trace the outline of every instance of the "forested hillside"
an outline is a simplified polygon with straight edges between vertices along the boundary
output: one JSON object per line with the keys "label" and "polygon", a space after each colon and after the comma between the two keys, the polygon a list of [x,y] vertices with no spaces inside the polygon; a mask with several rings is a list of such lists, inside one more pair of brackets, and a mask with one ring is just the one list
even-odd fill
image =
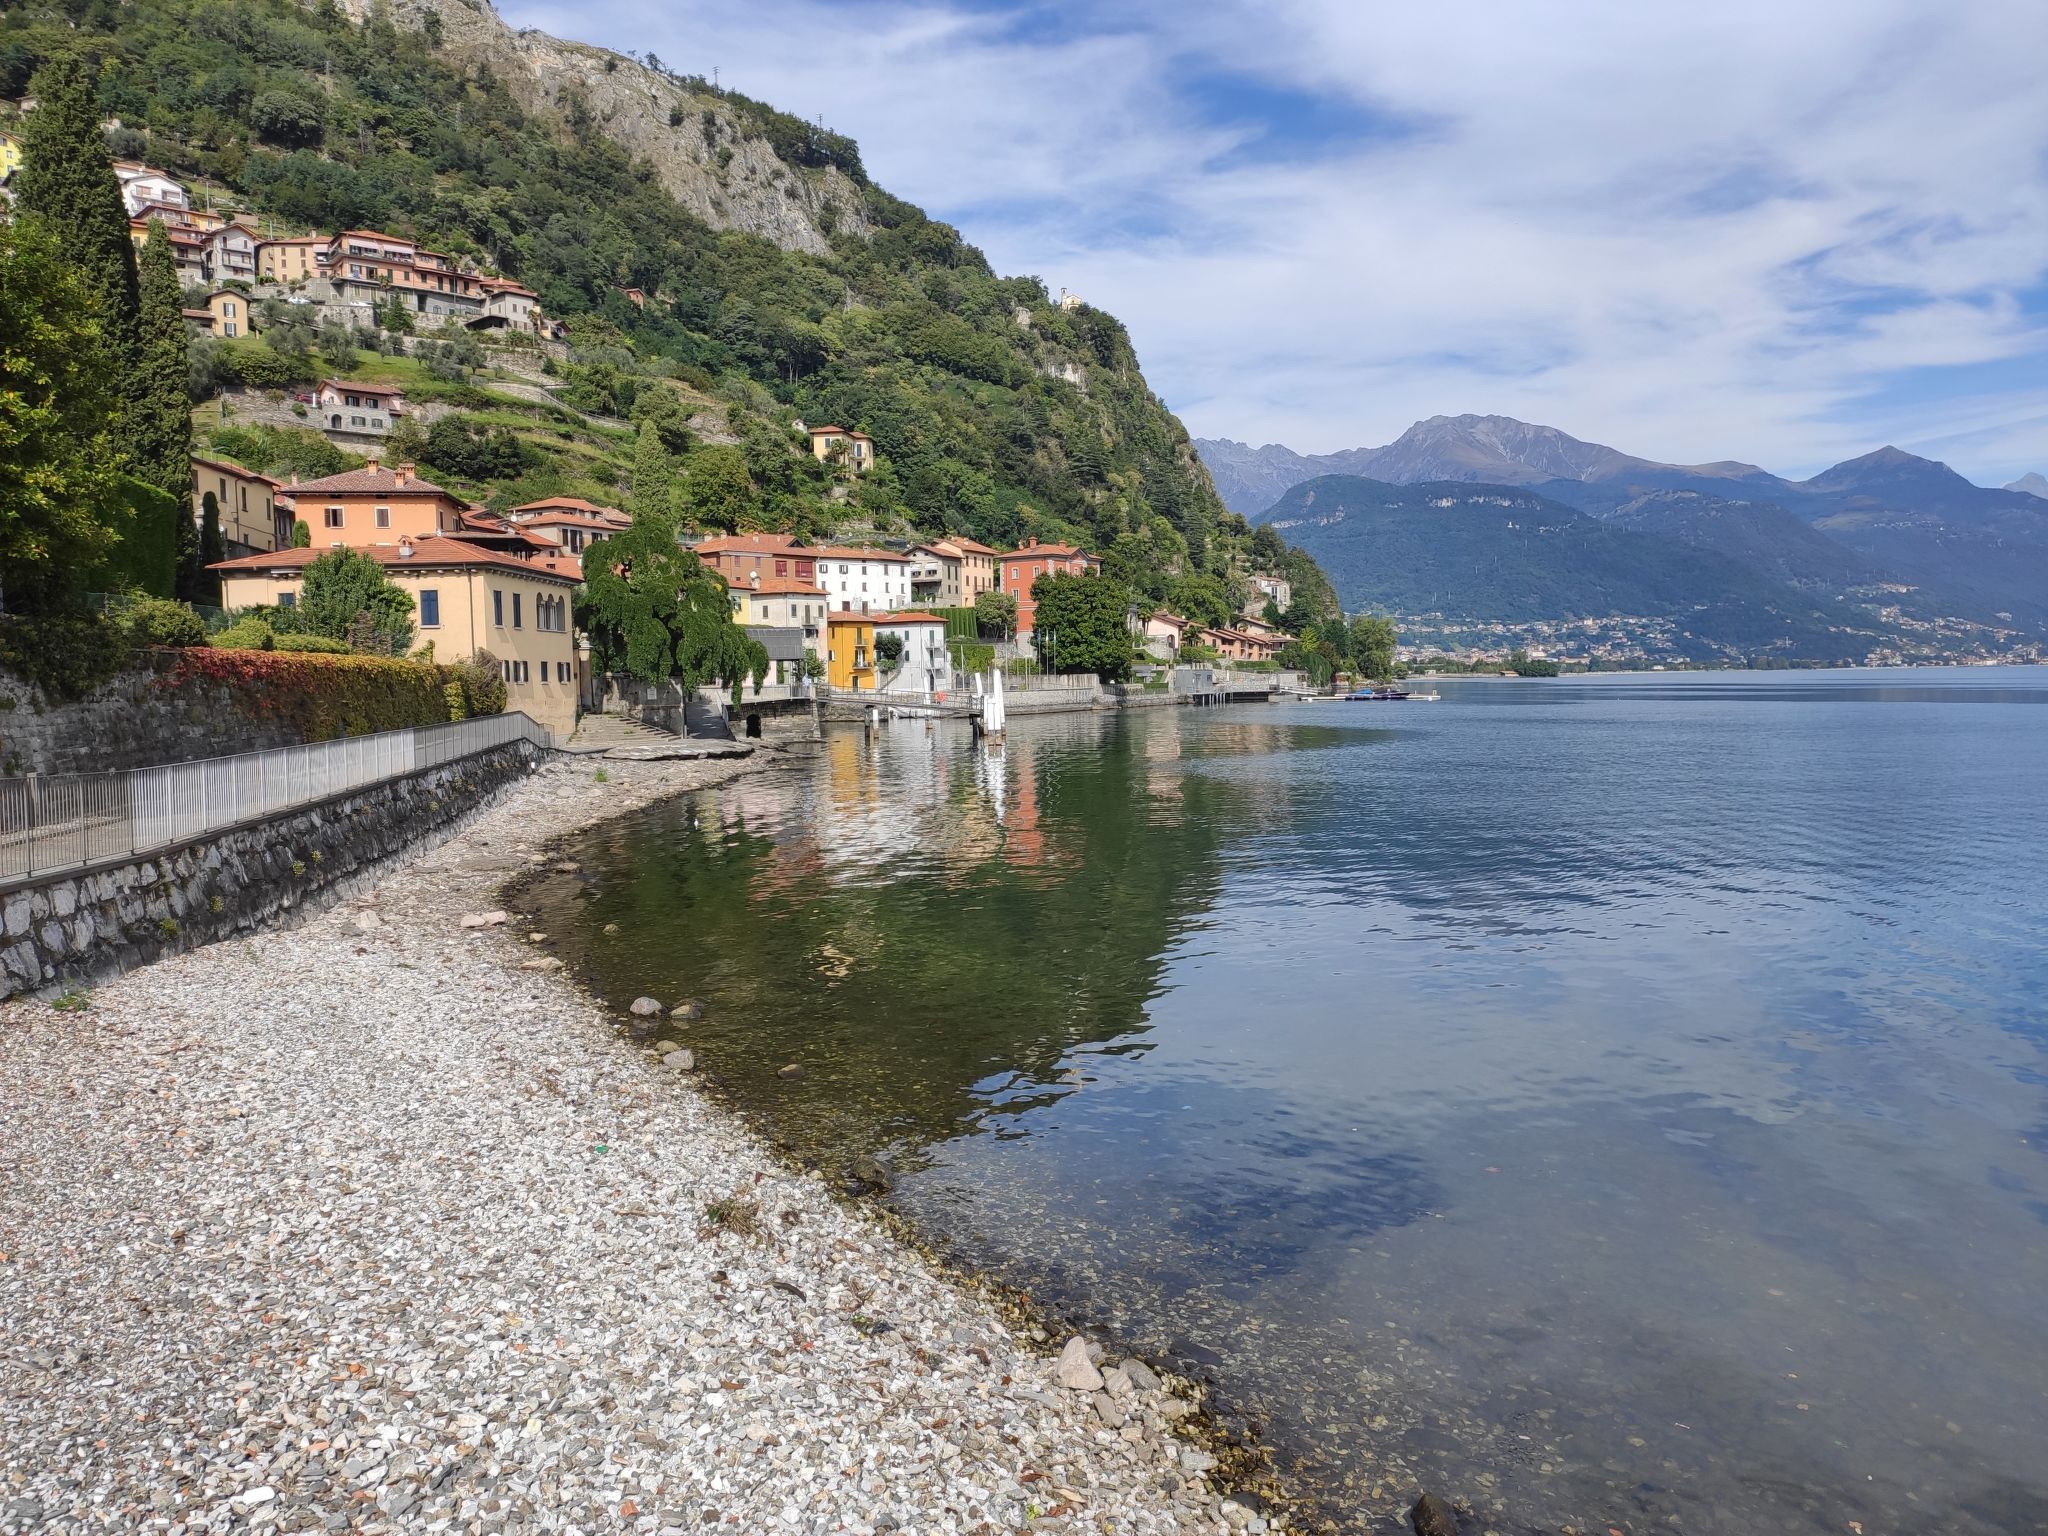
{"label": "forested hillside", "polygon": [[[668,123],[717,174],[737,161],[760,168],[816,218],[822,250],[793,249],[686,211],[650,166],[619,147],[572,78],[548,105],[524,106],[484,55],[451,47],[438,11],[413,3],[400,26],[383,7],[357,22],[330,1],[304,8],[278,0],[66,0],[0,15],[0,95],[16,97],[51,56],[82,53],[96,70],[114,147],[274,220],[279,232],[376,228],[411,237],[534,287],[548,313],[570,323],[571,351],[548,382],[582,423],[507,416],[502,399],[452,396],[491,431],[520,426],[518,452],[472,455],[449,476],[495,504],[554,493],[631,505],[637,420],[660,420],[664,484],[704,484],[706,521],[795,531],[960,532],[1004,548],[1027,535],[1074,538],[1105,554],[1106,570],[1157,601],[1190,576],[1237,584],[1250,559],[1250,529],[1222,506],[1182,427],[1148,389],[1126,330],[1107,312],[1055,305],[1037,277],[1000,277],[960,234],[872,184],[853,141],[690,77]],[[798,418],[870,431],[882,462],[843,499],[791,429]],[[1295,590],[1314,609],[1331,605],[1329,587],[1309,568]],[[593,70],[660,67],[585,50]]]}

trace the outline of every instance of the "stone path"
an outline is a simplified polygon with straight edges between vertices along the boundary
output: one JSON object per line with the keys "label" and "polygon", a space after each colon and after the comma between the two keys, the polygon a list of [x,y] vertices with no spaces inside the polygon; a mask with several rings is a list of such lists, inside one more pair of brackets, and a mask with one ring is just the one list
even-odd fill
{"label": "stone path", "polygon": [[0,1013],[0,1532],[401,1532],[1146,1533],[1264,1529],[1264,1521],[1207,1486],[1210,1457],[1172,1432],[1185,1407],[1144,1373],[1034,1353],[996,1316],[811,1178],[784,1172],[680,1071],[687,1022],[655,1051],[630,1047],[613,1019],[564,981],[545,943],[480,915],[546,837],[659,794],[736,772],[734,765],[614,764],[601,785],[589,760],[564,760],[528,781],[459,839],[391,874],[373,893],[295,929],[191,952],[98,989],[83,1013],[18,1001]]}

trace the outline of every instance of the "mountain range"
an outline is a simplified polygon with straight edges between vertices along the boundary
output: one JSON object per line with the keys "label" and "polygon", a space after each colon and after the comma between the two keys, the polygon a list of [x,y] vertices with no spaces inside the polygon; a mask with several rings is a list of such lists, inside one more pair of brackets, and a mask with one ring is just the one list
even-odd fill
{"label": "mountain range", "polygon": [[1507,417],[1467,415],[1420,420],[1391,445],[1318,456],[1215,439],[1195,443],[1226,503],[1256,523],[1271,523],[1325,565],[1344,604],[1473,624],[1635,618],[1652,630],[1690,612],[1720,616],[1685,626],[1693,654],[1773,654],[1835,660],[1875,653],[1914,657],[2037,654],[2048,637],[2048,480],[2036,473],[1999,490],[1975,485],[1945,465],[1888,446],[1796,482],[1742,461],[1666,464]]}

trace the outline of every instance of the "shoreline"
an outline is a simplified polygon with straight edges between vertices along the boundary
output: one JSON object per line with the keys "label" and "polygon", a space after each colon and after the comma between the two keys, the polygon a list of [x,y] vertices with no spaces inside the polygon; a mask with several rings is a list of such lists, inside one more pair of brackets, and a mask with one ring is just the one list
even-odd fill
{"label": "shoreline", "polygon": [[445,1521],[445,1530],[1209,1531],[1282,1529],[1210,1484],[1219,1459],[1188,1437],[1190,1406],[1135,1371],[1103,1392],[1071,1391],[982,1277],[960,1274],[892,1213],[837,1198],[820,1175],[791,1170],[735,1112],[616,1036],[616,1022],[540,945],[461,921],[489,909],[564,836],[641,806],[773,767],[780,752],[735,764],[609,763],[604,786],[587,763],[557,759],[447,839],[297,926],[197,949],[103,984],[80,1013],[23,998],[0,1006],[0,1118],[17,1127],[0,1214],[0,1531],[405,1530]]}

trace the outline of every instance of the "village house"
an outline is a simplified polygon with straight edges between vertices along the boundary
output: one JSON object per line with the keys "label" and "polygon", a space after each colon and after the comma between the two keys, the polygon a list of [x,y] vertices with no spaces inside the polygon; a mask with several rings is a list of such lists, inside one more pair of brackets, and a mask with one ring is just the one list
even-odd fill
{"label": "village house", "polygon": [[631,517],[618,509],[597,506],[579,498],[555,497],[528,503],[512,509],[506,516],[511,523],[577,556],[593,544],[631,527]]}
{"label": "village house", "polygon": [[1145,650],[1157,658],[1169,662],[1177,659],[1190,621],[1160,609],[1150,615],[1143,623],[1141,641]]}
{"label": "village house", "polygon": [[826,622],[827,644],[825,659],[828,683],[832,688],[854,691],[873,691],[876,687],[874,644],[875,634],[873,617],[864,613],[836,612],[828,613]]}
{"label": "village house", "polygon": [[322,267],[339,303],[366,303],[381,311],[395,296],[406,310],[435,317],[466,320],[482,312],[484,279],[459,267],[453,258],[424,249],[412,241],[374,231],[356,231],[338,233],[329,241]]}
{"label": "village house", "polygon": [[1033,632],[1036,605],[1031,588],[1039,576],[1051,574],[1095,575],[1100,569],[1100,559],[1072,545],[1061,543],[1041,543],[1034,537],[1015,550],[1000,555],[1001,590],[1016,598],[1018,609],[1017,632],[1020,638]]}
{"label": "village house", "polygon": [[867,472],[875,463],[874,440],[867,434],[833,425],[806,428],[813,456],[822,462],[851,470],[855,475]]}
{"label": "village house", "polygon": [[170,208],[185,209],[190,208],[190,198],[184,186],[165,172],[134,161],[114,160],[113,165],[126,212],[132,217],[147,205],[155,204]]}
{"label": "village house", "polygon": [[372,457],[363,468],[306,482],[293,481],[285,488],[296,504],[298,518],[308,522],[316,549],[340,544],[360,548],[395,543],[401,536],[417,540],[462,532],[467,506],[461,498],[417,476],[414,465],[408,461],[391,470]]}
{"label": "village house", "polygon": [[993,590],[997,587],[997,551],[967,538],[949,538],[914,547],[911,575],[913,601],[937,607],[971,607],[979,592]]}
{"label": "village house", "polygon": [[[575,580],[564,574],[456,539],[432,536],[416,540],[405,536],[361,551],[380,563],[391,582],[413,598],[418,643],[433,642],[436,661],[457,663],[487,652],[497,664],[507,685],[507,709],[522,711],[561,737],[575,729],[578,694],[578,654],[570,616]],[[306,566],[326,551],[318,548],[285,549],[217,563],[224,605],[230,609],[261,605],[296,606]]]}
{"label": "village house", "polygon": [[816,550],[797,547],[792,536],[775,532],[709,536],[692,546],[701,562],[725,576],[729,585],[739,585],[752,575],[797,579],[809,584],[816,584]]}
{"label": "village house", "polygon": [[212,283],[210,256],[210,237],[208,233],[188,223],[138,219],[129,221],[131,241],[140,249],[150,236],[152,223],[160,224],[170,245],[174,265],[181,287],[207,286]]}
{"label": "village house", "polygon": [[1222,659],[1255,662],[1269,661],[1281,647],[1282,642],[1268,637],[1255,635],[1234,627],[1204,627],[1198,633],[1199,642],[1213,649]]}
{"label": "village house", "polygon": [[910,573],[913,562],[909,554],[871,548],[821,547],[803,552],[815,558],[817,584],[824,588],[835,611],[868,613],[891,612],[912,602]]}
{"label": "village house", "polygon": [[404,416],[404,398],[401,390],[389,387],[327,379],[318,386],[313,400],[325,430],[381,435],[389,431],[393,421]]}
{"label": "village house", "polygon": [[7,183],[21,167],[21,150],[19,138],[11,134],[0,133],[0,183]]}
{"label": "village house", "polygon": [[1284,578],[1270,575],[1254,575],[1249,578],[1250,594],[1245,609],[1245,617],[1261,618],[1269,600],[1283,613],[1291,606],[1291,582]]}
{"label": "village house", "polygon": [[207,234],[203,257],[209,282],[217,284],[235,281],[253,284],[257,277],[257,242],[252,232],[241,223],[229,221]]}
{"label": "village house", "polygon": [[196,525],[203,527],[205,497],[213,494],[228,555],[236,556],[273,551],[290,545],[292,517],[277,504],[282,482],[226,460],[194,455],[190,458],[193,476],[192,513]]}
{"label": "village house", "polygon": [[261,240],[256,248],[260,276],[265,282],[289,285],[324,276],[326,255],[331,243],[330,237],[321,235]]}
{"label": "village house", "polygon": [[727,583],[735,622],[743,626],[766,626],[800,630],[806,642],[816,649],[820,641],[826,610],[826,593],[804,578],[755,574]]}
{"label": "village house", "polygon": [[253,333],[249,321],[249,301],[246,295],[236,290],[216,289],[207,295],[202,307],[185,312],[188,318],[200,323],[209,334],[222,337],[234,337]]}
{"label": "village house", "polygon": [[877,615],[874,624],[877,645],[887,637],[894,637],[901,647],[897,661],[882,683],[883,691],[939,695],[952,688],[952,666],[945,621],[937,615],[911,611]]}
{"label": "village house", "polygon": [[545,328],[535,291],[508,279],[485,277],[479,283],[482,300],[480,312],[465,322],[470,330],[522,331],[537,335],[542,334]]}

